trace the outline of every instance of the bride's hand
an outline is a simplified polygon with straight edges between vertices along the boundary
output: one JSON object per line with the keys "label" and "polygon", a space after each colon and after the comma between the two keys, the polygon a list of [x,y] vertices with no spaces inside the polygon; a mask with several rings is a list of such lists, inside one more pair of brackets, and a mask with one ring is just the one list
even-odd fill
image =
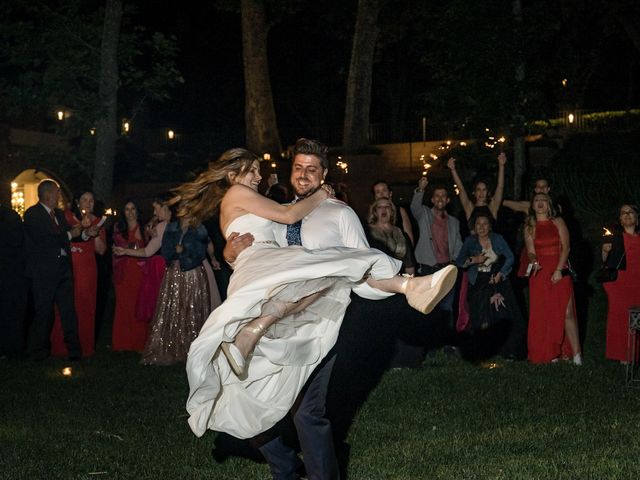
{"label": "bride's hand", "polygon": [[320,188],[326,192],[327,194],[327,198],[333,198],[335,197],[335,193],[334,190],[331,185],[327,184],[328,183],[323,183]]}

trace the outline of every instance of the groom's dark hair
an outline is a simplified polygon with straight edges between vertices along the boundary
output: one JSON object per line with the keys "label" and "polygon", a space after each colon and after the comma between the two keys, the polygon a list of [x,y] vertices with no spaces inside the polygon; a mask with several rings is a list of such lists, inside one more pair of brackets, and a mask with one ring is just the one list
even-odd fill
{"label": "groom's dark hair", "polygon": [[323,169],[328,169],[328,158],[327,160],[328,147],[320,142],[312,139],[301,138],[296,141],[293,150],[293,155],[294,159],[297,154],[311,155],[316,156],[319,160]]}

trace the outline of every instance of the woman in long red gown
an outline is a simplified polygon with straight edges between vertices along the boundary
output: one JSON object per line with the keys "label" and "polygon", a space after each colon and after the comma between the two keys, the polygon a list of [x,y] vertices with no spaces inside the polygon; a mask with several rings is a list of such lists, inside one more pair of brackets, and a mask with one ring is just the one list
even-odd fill
{"label": "woman in long red gown", "polygon": [[[97,268],[95,254],[104,255],[107,247],[105,228],[100,228],[97,236],[86,241],[76,242],[71,242],[71,250],[74,286],[74,298],[78,324],[78,330],[83,356],[92,356],[95,350],[95,323],[97,284]],[[72,203],[72,208],[65,211],[65,217],[70,226],[81,224],[84,229],[99,225],[100,219],[93,214],[95,199],[92,191],[85,191]],[[55,356],[68,356],[58,313],[56,317],[51,335],[51,354]]]}
{"label": "woman in long red gown", "polygon": [[171,220],[172,212],[165,204],[165,197],[158,197],[153,200],[154,219],[146,226],[145,236],[148,240],[146,247],[135,249],[114,245],[113,254],[117,257],[129,257],[133,260],[145,259],[143,271],[143,278],[136,302],[135,313],[136,319],[145,325],[145,342],[148,331],[148,325],[153,317],[160,288],[166,267],[166,263],[160,252],[162,240],[166,226]]}
{"label": "woman in long red gown", "polygon": [[606,337],[606,358],[627,363],[628,333],[628,311],[630,307],[640,305],[640,235],[638,231],[638,208],[632,205],[622,205],[619,218],[622,231],[611,237],[611,242],[604,243],[602,247],[603,262],[607,265],[618,270],[617,280],[603,284],[608,300],[607,330]]}
{"label": "woman in long red gown", "polygon": [[[113,278],[116,300],[113,324],[111,349],[115,351],[131,351],[140,352],[144,347],[147,335],[147,323],[136,317],[136,307],[140,290],[144,276],[145,260],[129,256],[119,256],[113,255]],[[114,227],[113,243],[114,247],[130,248],[134,250],[143,249],[145,245],[137,207],[133,201],[127,201],[122,210],[123,214]]]}
{"label": "woman in long red gown", "polygon": [[531,363],[549,363],[564,358],[572,358],[575,365],[582,365],[582,358],[574,302],[571,276],[563,276],[562,272],[568,267],[569,241],[569,232],[562,218],[556,218],[551,199],[547,194],[539,193],[532,198],[530,214],[525,231],[525,241],[530,261],[534,266],[530,278],[528,345],[529,359]]}

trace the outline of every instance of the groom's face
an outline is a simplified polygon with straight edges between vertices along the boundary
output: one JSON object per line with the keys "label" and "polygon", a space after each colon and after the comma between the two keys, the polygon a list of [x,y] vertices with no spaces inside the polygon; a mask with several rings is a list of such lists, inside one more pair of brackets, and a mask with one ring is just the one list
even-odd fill
{"label": "groom's face", "polygon": [[315,192],[321,185],[327,172],[326,169],[323,169],[320,161],[315,155],[297,154],[294,158],[292,165],[292,170],[290,180],[293,188],[297,196],[303,198]]}

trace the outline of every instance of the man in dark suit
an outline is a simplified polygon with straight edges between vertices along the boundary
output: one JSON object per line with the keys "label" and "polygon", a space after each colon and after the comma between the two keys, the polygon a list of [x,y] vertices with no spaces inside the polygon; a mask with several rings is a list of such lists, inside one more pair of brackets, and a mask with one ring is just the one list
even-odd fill
{"label": "man in dark suit", "polygon": [[44,359],[50,355],[50,335],[54,320],[53,303],[57,305],[60,314],[64,337],[70,360],[80,359],[82,354],[78,333],[77,320],[74,303],[73,275],[71,261],[70,240],[81,235],[86,241],[89,232],[83,232],[80,224],[70,228],[62,212],[56,208],[60,198],[60,188],[53,180],[43,180],[38,187],[39,203],[29,208],[24,214],[24,224],[27,256],[26,275],[31,279],[34,305],[34,317],[28,340],[28,352],[33,359]]}

